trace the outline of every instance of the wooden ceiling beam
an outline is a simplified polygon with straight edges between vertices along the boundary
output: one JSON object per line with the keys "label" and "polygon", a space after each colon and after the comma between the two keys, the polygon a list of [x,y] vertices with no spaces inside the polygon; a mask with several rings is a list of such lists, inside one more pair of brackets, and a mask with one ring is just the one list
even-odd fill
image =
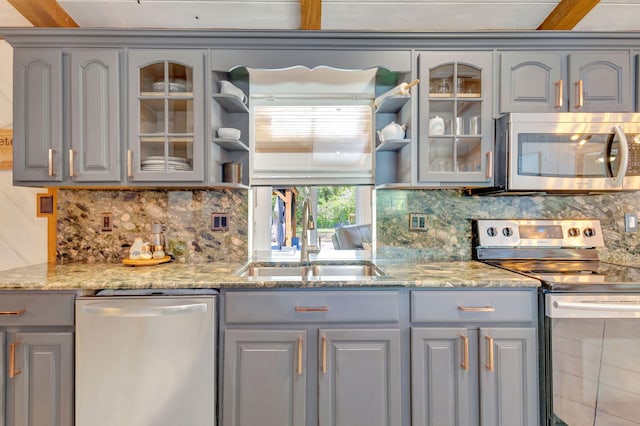
{"label": "wooden ceiling beam", "polygon": [[558,4],[537,29],[540,30],[572,30],[601,0],[561,0]]}
{"label": "wooden ceiling beam", "polygon": [[36,27],[60,27],[69,28],[78,27],[78,25],[57,2],[56,0],[7,0],[14,8]]}
{"label": "wooden ceiling beam", "polygon": [[321,30],[322,6],[322,0],[300,0],[301,10],[301,30]]}

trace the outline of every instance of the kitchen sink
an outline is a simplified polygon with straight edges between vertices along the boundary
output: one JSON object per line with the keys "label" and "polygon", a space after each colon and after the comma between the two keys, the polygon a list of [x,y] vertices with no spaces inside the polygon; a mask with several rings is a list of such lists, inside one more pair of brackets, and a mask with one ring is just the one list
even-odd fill
{"label": "kitchen sink", "polygon": [[239,276],[244,277],[264,279],[293,279],[291,278],[322,280],[345,278],[354,279],[381,276],[385,273],[372,262],[343,263],[312,262],[306,266],[299,263],[275,264],[270,264],[262,262],[254,262],[246,266],[237,272]]}

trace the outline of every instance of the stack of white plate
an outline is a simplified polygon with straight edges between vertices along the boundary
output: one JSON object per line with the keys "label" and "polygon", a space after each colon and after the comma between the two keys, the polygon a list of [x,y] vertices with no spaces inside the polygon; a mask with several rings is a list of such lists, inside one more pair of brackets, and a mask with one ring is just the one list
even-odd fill
{"label": "stack of white plate", "polygon": [[149,156],[143,159],[141,163],[141,169],[144,171],[165,171],[165,162],[166,164],[166,170],[171,171],[193,171],[192,167],[186,159],[178,157]]}

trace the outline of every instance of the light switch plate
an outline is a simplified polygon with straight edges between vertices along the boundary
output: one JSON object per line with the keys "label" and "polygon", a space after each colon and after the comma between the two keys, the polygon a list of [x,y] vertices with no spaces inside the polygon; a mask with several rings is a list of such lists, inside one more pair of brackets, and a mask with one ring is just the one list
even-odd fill
{"label": "light switch plate", "polygon": [[101,216],[102,221],[101,222],[101,231],[104,232],[111,232],[113,229],[113,217],[111,212],[103,212]]}
{"label": "light switch plate", "polygon": [[409,231],[427,231],[427,214],[421,213],[409,213]]}
{"label": "light switch plate", "polygon": [[626,213],[625,216],[625,231],[628,232],[637,232],[638,228],[638,218],[636,214],[630,213]]}
{"label": "light switch plate", "polygon": [[211,231],[228,231],[229,227],[229,213],[212,213],[211,218]]}

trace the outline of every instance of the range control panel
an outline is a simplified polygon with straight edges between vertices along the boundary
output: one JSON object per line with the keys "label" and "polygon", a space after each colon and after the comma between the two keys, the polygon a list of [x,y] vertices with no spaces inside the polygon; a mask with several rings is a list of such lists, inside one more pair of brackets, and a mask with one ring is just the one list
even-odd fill
{"label": "range control panel", "polygon": [[508,220],[499,219],[495,220],[476,220],[476,226],[477,238],[479,246],[486,247],[569,247],[573,248],[582,247],[604,247],[604,242],[600,222],[596,220],[557,220],[537,219],[533,220],[521,219]]}

